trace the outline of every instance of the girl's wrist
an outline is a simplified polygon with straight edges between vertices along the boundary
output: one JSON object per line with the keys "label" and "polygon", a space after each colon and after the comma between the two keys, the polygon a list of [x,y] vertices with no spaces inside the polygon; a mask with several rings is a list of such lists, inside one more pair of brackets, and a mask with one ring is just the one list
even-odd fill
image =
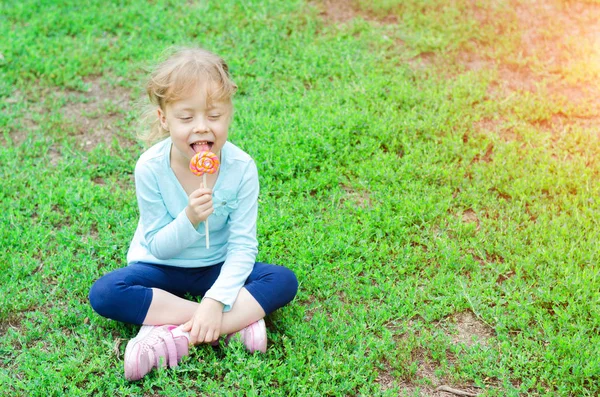
{"label": "girl's wrist", "polygon": [[201,302],[204,303],[210,304],[211,306],[218,307],[222,310],[223,309],[225,305],[219,301],[216,300],[212,298],[206,297],[204,297]]}
{"label": "girl's wrist", "polygon": [[201,220],[196,218],[194,212],[188,205],[185,210],[186,215],[188,218],[188,219],[194,228],[196,230],[201,222]]}

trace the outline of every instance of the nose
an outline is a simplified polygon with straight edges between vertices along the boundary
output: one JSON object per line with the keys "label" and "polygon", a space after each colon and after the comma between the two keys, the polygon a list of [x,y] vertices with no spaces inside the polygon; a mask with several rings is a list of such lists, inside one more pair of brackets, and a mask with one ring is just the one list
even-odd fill
{"label": "nose", "polygon": [[194,127],[193,132],[208,132],[209,130],[208,126],[204,117],[199,117]]}

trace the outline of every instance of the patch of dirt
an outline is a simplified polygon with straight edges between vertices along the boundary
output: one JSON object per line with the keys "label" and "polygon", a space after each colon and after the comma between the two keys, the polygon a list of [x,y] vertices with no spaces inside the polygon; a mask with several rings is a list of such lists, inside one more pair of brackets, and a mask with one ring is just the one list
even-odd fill
{"label": "patch of dirt", "polygon": [[400,396],[405,397],[412,397],[416,396],[423,397],[429,397],[440,396],[439,394],[435,394],[434,388],[414,385],[411,383],[400,383]]}
{"label": "patch of dirt", "polygon": [[361,9],[355,0],[315,0],[310,3],[320,10],[320,15],[325,21],[333,23],[345,23],[359,17],[366,20],[378,23],[389,24],[396,24],[399,22],[397,16],[392,14],[386,15],[376,15],[372,12]]}
{"label": "patch of dirt", "polygon": [[496,280],[497,285],[498,284],[501,284],[508,280],[517,274],[512,270],[509,270],[509,271],[505,273],[499,274]]}
{"label": "patch of dirt", "polygon": [[380,385],[381,390],[388,390],[394,387],[395,383],[395,379],[391,373],[391,370],[388,363],[386,363],[386,369],[382,371],[379,371],[378,376],[375,380],[376,383]]}
{"label": "patch of dirt", "polygon": [[[38,128],[37,124],[33,121],[27,108],[23,109],[23,116],[18,120],[14,120],[8,126],[8,131],[11,139],[16,145],[20,145],[27,137],[27,132]],[[4,100],[5,104],[12,107],[15,104],[20,104],[28,102],[23,93],[19,91],[15,91],[12,95]],[[0,139],[3,144],[7,144],[7,142],[3,135],[0,135]]]}
{"label": "patch of dirt", "polygon": [[48,149],[48,155],[50,162],[51,166],[56,166],[61,158],[62,158],[62,156],[60,152],[56,147],[53,146]]}
{"label": "patch of dirt", "polygon": [[[497,14],[474,6],[470,11],[482,25],[494,25],[501,29],[510,29],[511,23],[521,33],[518,51],[503,60],[491,59],[485,55],[487,48],[477,48],[481,44],[473,43],[473,49],[461,51],[454,61],[468,71],[494,70],[497,74],[488,89],[488,99],[500,102],[517,93],[530,93],[546,97],[551,97],[577,108],[589,109],[585,115],[566,117],[560,114],[552,116],[552,120],[539,127],[549,131],[561,131],[573,124],[587,129],[594,128],[600,124],[600,38],[600,5],[580,0],[565,2],[557,0],[509,0],[511,13],[502,13],[503,20],[498,20]],[[318,8],[323,19],[331,23],[345,23],[358,17],[379,23],[398,24],[395,15],[377,16],[360,8],[355,0],[314,0],[311,4]],[[449,59],[433,52],[425,52],[408,61],[414,70],[436,69],[447,70]],[[497,131],[504,141],[518,140],[519,136],[511,128],[498,130],[499,122],[490,123],[489,119],[475,126],[475,130]],[[583,51],[578,43],[587,43],[594,51]],[[578,69],[578,73],[572,73],[573,68]]]}
{"label": "patch of dirt", "polygon": [[[441,386],[436,387],[417,385],[410,383],[400,383],[400,392],[399,396],[408,397],[455,397],[458,395],[456,394],[437,389],[441,387]],[[470,395],[479,395],[479,389],[472,387],[452,387],[451,388],[465,392],[470,393]]]}
{"label": "patch of dirt", "polygon": [[456,314],[452,319],[456,328],[456,332],[451,335],[453,343],[458,344],[462,344],[470,347],[476,344],[479,344],[486,347],[490,338],[494,336],[494,330],[492,329],[486,324],[480,320],[470,311],[466,311]]}
{"label": "patch of dirt", "polygon": [[[131,91],[122,87],[111,85],[100,77],[87,81],[89,88],[87,92],[63,91],[56,89],[50,89],[38,94],[43,98],[51,98],[56,101],[66,101],[65,105],[61,107],[60,111],[65,121],[56,128],[64,127],[66,132],[76,137],[78,148],[88,151],[94,148],[101,143],[110,145],[115,137],[122,146],[131,146],[135,144],[135,140],[130,132],[125,132],[131,124],[126,119],[126,113],[134,108]],[[22,145],[29,133],[39,131],[45,121],[44,116],[48,111],[42,103],[29,100],[23,93],[16,91],[5,101],[9,104],[25,104],[22,117],[9,130],[11,140],[17,145]],[[51,164],[56,165],[61,158],[60,149],[53,147],[49,147],[49,156]]]}
{"label": "patch of dirt", "polygon": [[431,385],[420,385],[413,383],[406,383],[402,385],[403,391],[413,393],[407,395],[416,395],[414,394],[418,389],[419,396],[435,396],[439,397],[446,396],[453,396],[454,394],[438,389],[441,387],[449,387],[456,390],[465,391],[473,394],[477,394],[477,390],[469,386],[450,386],[447,379],[439,378],[436,374],[436,365],[422,349],[416,349],[413,353],[412,358],[418,362],[418,366],[416,374],[416,378],[422,380],[427,379]]}
{"label": "patch of dirt", "polygon": [[346,196],[341,199],[341,203],[344,203],[345,201],[349,201],[355,206],[362,208],[372,208],[372,203],[369,194],[365,191],[358,191],[346,185],[341,185],[342,189],[346,192]]}
{"label": "patch of dirt", "polygon": [[326,0],[312,3],[322,10],[320,14],[324,19],[337,23],[342,23],[354,19],[358,15],[358,11],[355,8],[352,0]]}
{"label": "patch of dirt", "polygon": [[75,101],[69,101],[62,111],[65,118],[74,124],[79,132],[76,136],[79,146],[85,150],[90,150],[102,143],[109,145],[116,137],[120,144],[128,146],[135,144],[135,140],[126,138],[120,133],[118,124],[124,120],[126,112],[132,109],[132,96],[130,91],[121,87],[109,85],[100,78],[96,78],[86,82],[91,86],[86,93],[74,96]]}
{"label": "patch of dirt", "polygon": [[21,318],[15,315],[10,315],[8,318],[0,320],[0,335],[4,335],[9,328],[11,328],[15,330],[19,330],[20,322],[21,322]]}
{"label": "patch of dirt", "polygon": [[501,264],[505,262],[505,261],[504,257],[503,257],[498,254],[494,253],[491,254],[487,252],[484,252],[485,256],[485,258],[483,258],[476,254],[474,250],[472,249],[468,249],[467,252],[478,262],[482,265],[489,264]]}
{"label": "patch of dirt", "polygon": [[[427,350],[417,346],[410,351],[410,360],[417,365],[416,373],[412,376],[405,377],[397,380],[400,391],[400,396],[438,397],[447,396],[453,396],[453,394],[437,389],[442,386],[448,386],[455,389],[477,394],[478,389],[470,386],[452,385],[450,380],[436,375],[437,363],[431,357]],[[405,327],[393,320],[385,325],[390,330],[398,348],[404,348],[413,344],[411,343],[406,343],[407,340],[418,336],[420,332],[406,331],[418,328],[417,322],[425,321],[418,316],[413,319],[409,320]],[[379,379],[385,379],[389,375],[391,371],[380,371],[379,375]],[[447,358],[450,363],[455,362],[456,358],[450,353]]]}
{"label": "patch of dirt", "polygon": [[427,379],[434,385],[440,384],[440,380],[435,373],[436,368],[435,364],[431,362],[426,358],[424,354],[416,353],[419,358],[419,365],[415,376],[419,379]]}
{"label": "patch of dirt", "polygon": [[534,55],[540,51],[547,55],[545,58],[551,65],[566,60],[560,50],[565,48],[570,38],[586,39],[592,43],[600,41],[600,26],[598,22],[600,18],[600,4],[594,4],[584,1],[568,1],[570,2],[539,0],[517,1],[514,6],[519,26],[524,32],[521,39],[525,55]]}
{"label": "patch of dirt", "polygon": [[465,223],[474,223],[477,225],[477,229],[479,229],[480,222],[478,217],[476,213],[473,209],[469,208],[469,209],[465,210],[462,215],[462,222]]}
{"label": "patch of dirt", "polygon": [[312,321],[314,314],[320,306],[319,305],[314,302],[316,302],[316,298],[312,295],[308,295],[308,297],[307,298],[303,300],[299,300],[298,303],[300,306],[305,308],[304,318],[304,321],[308,322]]}
{"label": "patch of dirt", "polygon": [[99,233],[97,224],[94,223],[90,225],[90,229],[88,233],[85,235],[81,236],[82,243],[87,245],[90,241],[93,242],[97,241],[98,238],[100,233]]}
{"label": "patch of dirt", "polygon": [[[22,322],[24,319],[20,312],[18,312],[9,314],[7,318],[0,320],[0,335],[5,336],[8,330],[11,329],[18,334],[22,333],[21,326],[22,328]],[[18,338],[13,340],[12,346],[15,351],[19,351],[23,348]]]}
{"label": "patch of dirt", "polygon": [[418,55],[412,58],[407,61],[412,70],[417,71],[424,71],[430,68],[440,62],[440,56],[432,52],[423,52]]}
{"label": "patch of dirt", "polygon": [[[473,124],[473,129],[477,132],[485,135],[492,134],[496,134],[505,142],[522,141],[521,136],[515,132],[514,128],[505,125],[506,122],[507,121],[501,118],[499,119],[483,119]],[[466,133],[463,141],[468,140],[468,136]]]}
{"label": "patch of dirt", "polygon": [[[448,396],[455,396],[455,394],[438,389],[443,386],[477,395],[482,391],[480,389],[467,385],[454,385],[447,379],[440,377],[436,374],[437,364],[423,348],[416,348],[411,351],[411,360],[417,364],[417,368],[414,378],[402,379],[399,384],[401,396],[437,397]],[[465,311],[449,317],[441,324],[452,324],[446,332],[451,338],[453,343],[469,346],[479,345],[488,346],[489,339],[495,335],[493,329],[479,319],[470,311]],[[410,338],[414,333],[406,332],[398,334],[401,330],[414,329],[415,325],[411,319],[407,327],[402,327],[394,322],[385,326],[394,334],[394,339],[401,346],[401,339]],[[457,358],[449,354],[448,359],[452,364]],[[383,379],[385,373],[380,372],[379,378]]]}
{"label": "patch of dirt", "polygon": [[[497,66],[498,77],[491,83],[489,91],[491,98],[507,98],[514,92],[528,92],[533,93],[537,92],[539,84],[541,80],[529,71],[524,69],[517,69],[513,66],[510,66],[501,64]],[[488,64],[486,69],[494,69],[494,65]]]}
{"label": "patch of dirt", "polygon": [[[597,78],[600,72],[600,4],[592,4],[581,1],[560,2],[556,1],[529,0],[513,2],[518,29],[522,32],[520,46],[520,54],[514,56],[513,64],[501,63],[497,65],[498,77],[490,87],[490,97],[495,99],[506,98],[515,92],[526,92],[539,94],[545,97],[564,98],[565,103],[591,108],[586,117],[571,117],[567,118],[556,115],[546,128],[552,130],[562,129],[568,124],[585,124],[582,126],[597,126],[600,122],[600,85]],[[578,66],[577,62],[584,63],[589,59],[594,59],[594,55],[598,62],[589,62],[585,71],[572,74],[571,69]],[[487,68],[493,68],[489,60]],[[588,44],[583,48],[579,43]],[[586,53],[581,53],[582,49],[586,49]],[[525,66],[522,60],[527,60]]]}

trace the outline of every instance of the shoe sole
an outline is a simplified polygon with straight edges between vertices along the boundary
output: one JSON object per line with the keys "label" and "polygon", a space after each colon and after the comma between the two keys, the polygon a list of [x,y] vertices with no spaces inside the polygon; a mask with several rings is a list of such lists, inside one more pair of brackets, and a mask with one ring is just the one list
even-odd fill
{"label": "shoe sole", "polygon": [[126,347],[124,358],[124,370],[126,379],[132,381],[141,379],[145,373],[142,376],[139,366],[139,360],[135,360],[135,365],[131,365],[131,357],[136,357],[139,349],[139,342],[147,336],[154,328],[154,326],[143,326],[138,333],[138,335],[129,341]]}
{"label": "shoe sole", "polygon": [[267,344],[266,327],[265,323],[263,319],[261,319],[247,328],[246,327],[245,334],[243,340],[245,346],[250,353],[254,353],[255,351],[259,351],[263,353],[266,353]]}
{"label": "shoe sole", "polygon": [[[254,347],[254,351],[258,350],[259,351],[263,353],[266,353],[267,343],[268,343],[266,330],[266,325],[263,319],[261,319],[256,323],[258,330],[259,328],[260,336],[264,338],[264,339],[258,341],[258,342]],[[255,337],[252,341],[256,341]]]}

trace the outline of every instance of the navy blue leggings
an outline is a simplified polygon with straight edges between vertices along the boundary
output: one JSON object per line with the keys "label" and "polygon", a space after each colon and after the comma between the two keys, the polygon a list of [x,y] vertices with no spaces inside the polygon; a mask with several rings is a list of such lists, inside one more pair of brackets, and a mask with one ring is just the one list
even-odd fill
{"label": "navy blue leggings", "polygon": [[[89,294],[89,300],[94,310],[99,314],[105,317],[126,323],[141,324],[146,317],[152,298],[152,288],[161,289],[181,297],[187,294],[193,296],[202,297],[215,282],[220,273],[222,263],[207,267],[191,268],[186,268],[140,263],[135,263],[111,272],[103,276],[94,283]],[[244,286],[268,314],[290,302],[296,295],[298,287],[298,282],[293,272],[285,267],[257,262],[254,267]]]}

